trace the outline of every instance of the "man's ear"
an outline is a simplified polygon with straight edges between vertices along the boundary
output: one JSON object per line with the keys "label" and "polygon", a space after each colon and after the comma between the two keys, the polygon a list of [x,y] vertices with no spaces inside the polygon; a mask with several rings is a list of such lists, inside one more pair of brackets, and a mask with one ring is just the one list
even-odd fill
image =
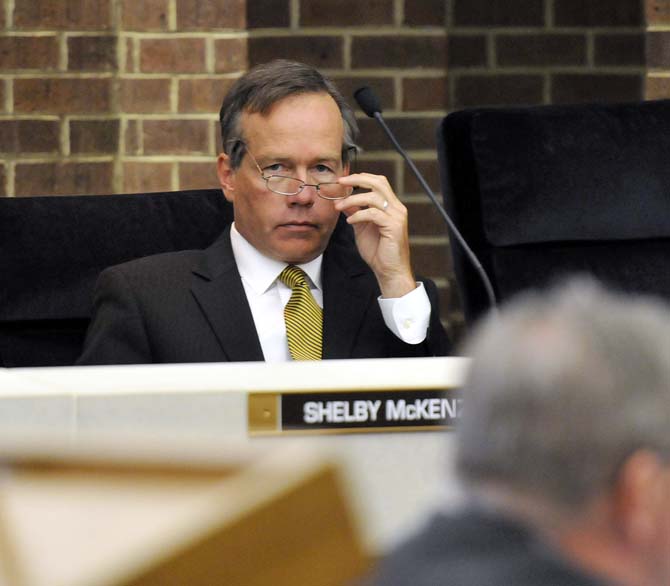
{"label": "man's ear", "polygon": [[235,172],[231,164],[230,157],[226,154],[222,152],[217,156],[217,174],[226,199],[231,202],[234,202],[235,192]]}

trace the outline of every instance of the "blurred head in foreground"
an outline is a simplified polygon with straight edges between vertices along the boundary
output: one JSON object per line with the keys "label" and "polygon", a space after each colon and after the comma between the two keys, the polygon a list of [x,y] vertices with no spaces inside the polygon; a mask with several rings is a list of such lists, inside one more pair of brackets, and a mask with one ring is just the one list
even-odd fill
{"label": "blurred head in foreground", "polygon": [[465,488],[466,502],[448,511],[438,511],[418,533],[382,560],[371,582],[374,586],[670,586],[670,309],[657,300],[608,293],[591,281],[577,279],[554,291],[522,295],[475,328],[464,353],[473,359],[463,391],[463,413],[456,439],[456,471]]}
{"label": "blurred head in foreground", "polygon": [[670,585],[670,310],[658,300],[607,293],[592,281],[576,280],[548,294],[524,294],[505,308],[498,318],[491,317],[477,328],[466,350],[474,362],[464,392],[464,411],[457,443],[456,467],[469,495],[489,509],[513,517],[538,530],[571,562],[617,584]]}

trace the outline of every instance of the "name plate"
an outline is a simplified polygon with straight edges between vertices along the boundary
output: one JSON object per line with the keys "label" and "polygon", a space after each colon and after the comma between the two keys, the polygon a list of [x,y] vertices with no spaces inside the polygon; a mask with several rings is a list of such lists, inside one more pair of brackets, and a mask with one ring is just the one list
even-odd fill
{"label": "name plate", "polygon": [[265,434],[308,433],[346,433],[372,431],[397,431],[443,429],[454,425],[460,417],[462,402],[459,388],[441,390],[429,389],[408,389],[373,391],[295,392],[280,393],[249,393],[248,415],[249,431],[251,435]]}

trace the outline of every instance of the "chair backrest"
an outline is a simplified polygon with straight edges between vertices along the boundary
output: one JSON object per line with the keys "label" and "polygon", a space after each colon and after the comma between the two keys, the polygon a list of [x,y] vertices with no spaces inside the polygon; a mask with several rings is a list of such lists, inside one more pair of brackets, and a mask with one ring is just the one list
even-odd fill
{"label": "chair backrest", "polygon": [[85,196],[0,198],[0,365],[8,367],[71,365],[79,355],[92,309],[92,294],[95,281],[101,270],[111,265],[152,254],[181,249],[205,248],[214,241],[233,217],[232,205],[226,201],[220,189],[145,194]]}
{"label": "chair backrest", "polygon": [[[581,105],[465,110],[449,114],[438,128],[438,148],[443,196],[448,210],[486,269],[500,301],[526,288],[541,288],[570,273],[588,273],[615,288],[670,297],[670,100],[612,105]],[[456,244],[452,248],[456,275],[467,321],[472,323],[488,306],[482,284]]]}

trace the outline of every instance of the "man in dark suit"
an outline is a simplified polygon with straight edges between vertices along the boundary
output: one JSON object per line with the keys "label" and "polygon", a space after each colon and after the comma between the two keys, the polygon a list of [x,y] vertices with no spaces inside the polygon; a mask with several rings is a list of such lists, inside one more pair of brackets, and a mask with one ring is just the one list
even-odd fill
{"label": "man in dark suit", "polygon": [[463,392],[464,410],[457,439],[456,468],[465,488],[465,504],[433,518],[427,526],[383,562],[373,583],[386,586],[614,586],[666,586],[670,584],[670,309],[656,300],[609,295],[591,282],[576,282],[546,297],[529,293],[481,326],[466,352],[474,358]]}
{"label": "man in dark suit", "polygon": [[[350,159],[358,132],[354,115],[332,83],[311,67],[296,62],[276,61],[254,68],[236,82],[221,107],[222,150],[216,166],[225,197],[234,204],[234,222],[209,249],[157,255],[104,270],[96,287],[95,312],[79,364],[227,361],[422,356],[447,354],[446,334],[440,324],[434,283],[415,280],[410,261],[406,210],[384,177],[363,173],[350,174]],[[296,306],[299,298],[310,318],[290,316],[287,308]],[[286,268],[299,274],[300,285],[286,281]],[[295,328],[287,333],[284,318]]]}

